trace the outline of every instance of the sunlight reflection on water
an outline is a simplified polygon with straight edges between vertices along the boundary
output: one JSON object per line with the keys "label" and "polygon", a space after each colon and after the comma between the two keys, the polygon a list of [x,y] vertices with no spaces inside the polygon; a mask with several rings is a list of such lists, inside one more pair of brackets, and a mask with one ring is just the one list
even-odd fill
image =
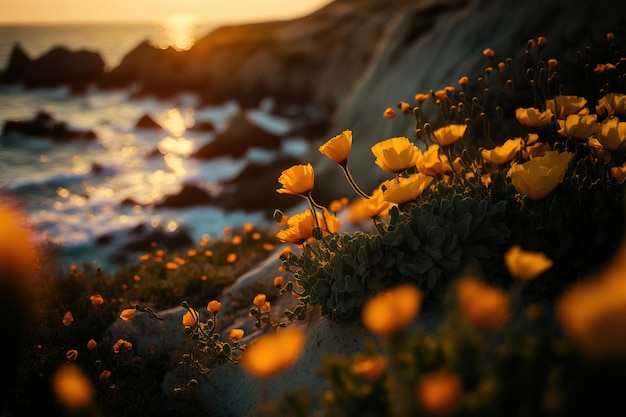
{"label": "sunlight reflection on water", "polygon": [[191,48],[195,42],[195,35],[197,31],[197,27],[199,23],[193,15],[182,13],[177,13],[168,16],[158,23],[162,31],[162,38],[158,43],[158,47],[164,49],[170,46],[179,51],[183,50],[187,50]]}

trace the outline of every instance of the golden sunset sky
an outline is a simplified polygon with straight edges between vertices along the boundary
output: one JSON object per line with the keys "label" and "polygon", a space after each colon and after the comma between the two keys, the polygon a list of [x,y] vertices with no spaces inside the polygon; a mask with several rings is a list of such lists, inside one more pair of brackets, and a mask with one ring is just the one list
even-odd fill
{"label": "golden sunset sky", "polygon": [[104,1],[82,0],[19,0],[15,1],[0,1],[0,23],[75,23],[108,22],[157,21],[172,15],[190,14],[197,20],[227,22],[245,22],[290,19],[308,14],[331,2],[332,0],[167,0],[108,0]]}

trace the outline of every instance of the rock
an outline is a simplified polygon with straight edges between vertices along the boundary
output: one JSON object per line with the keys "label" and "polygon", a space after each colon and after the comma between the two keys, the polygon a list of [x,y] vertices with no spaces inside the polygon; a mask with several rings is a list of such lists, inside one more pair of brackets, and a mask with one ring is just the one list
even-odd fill
{"label": "rock", "polygon": [[94,140],[98,138],[92,130],[78,130],[69,128],[65,122],[57,121],[49,114],[43,111],[39,111],[33,119],[27,120],[10,120],[5,122],[2,133],[5,135],[16,135],[40,137],[44,137],[58,141],[79,140]]}
{"label": "rock", "polygon": [[15,43],[11,52],[8,65],[5,70],[2,79],[2,83],[16,83],[20,81],[27,68],[31,65],[32,59],[28,56],[19,43]]}
{"label": "rock", "polygon": [[188,131],[195,132],[205,133],[206,132],[212,132],[216,129],[213,123],[209,121],[197,121],[193,126],[188,129]]}
{"label": "rock", "polygon": [[195,185],[185,183],[179,193],[172,195],[165,196],[162,201],[155,204],[155,207],[183,208],[187,208],[198,205],[209,204],[212,202],[212,198],[207,191]]}
{"label": "rock", "polygon": [[150,115],[144,113],[136,123],[135,126],[136,129],[156,129],[161,130],[163,129],[161,125],[156,122]]}
{"label": "rock", "polygon": [[219,157],[227,157],[238,158],[244,156],[250,148],[257,148],[271,150],[279,150],[281,145],[282,140],[281,136],[268,132],[257,125],[249,121],[245,114],[240,113],[231,120],[229,126],[225,131],[218,134],[207,144],[199,148],[192,156],[196,158],[206,160]]}
{"label": "rock", "polygon": [[279,158],[268,164],[260,164],[252,163],[248,165],[235,177],[221,182],[223,190],[214,200],[214,204],[227,211],[234,210],[243,210],[247,212],[263,212],[270,220],[275,209],[285,210],[301,202],[301,197],[280,194],[273,191],[281,186],[277,180],[283,170],[302,162],[297,159],[289,156],[279,157]]}
{"label": "rock", "polygon": [[32,61],[30,65],[28,65],[19,81],[25,86],[29,88],[48,87],[53,87],[63,85],[67,85],[75,87],[81,87],[98,81],[104,72],[105,63],[98,53],[82,50],[73,52],[63,47],[56,47]]}

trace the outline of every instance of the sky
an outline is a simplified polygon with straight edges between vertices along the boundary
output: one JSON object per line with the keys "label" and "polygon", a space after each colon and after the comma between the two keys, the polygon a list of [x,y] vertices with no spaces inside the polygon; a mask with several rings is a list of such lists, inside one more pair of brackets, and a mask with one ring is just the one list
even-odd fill
{"label": "sky", "polygon": [[246,22],[290,19],[308,14],[331,2],[331,0],[165,0],[3,0],[0,3],[0,23],[38,23],[99,22],[158,21],[174,14],[192,14],[197,20],[228,22]]}

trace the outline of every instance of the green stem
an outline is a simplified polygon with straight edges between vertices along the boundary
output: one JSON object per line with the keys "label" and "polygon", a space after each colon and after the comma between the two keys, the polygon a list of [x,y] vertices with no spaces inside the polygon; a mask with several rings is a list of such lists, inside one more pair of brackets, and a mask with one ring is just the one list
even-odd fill
{"label": "green stem", "polygon": [[343,171],[348,182],[355,192],[362,197],[367,199],[371,198],[371,196],[361,190],[359,186],[356,183],[354,179],[349,171],[347,163],[347,160],[339,164]]}

